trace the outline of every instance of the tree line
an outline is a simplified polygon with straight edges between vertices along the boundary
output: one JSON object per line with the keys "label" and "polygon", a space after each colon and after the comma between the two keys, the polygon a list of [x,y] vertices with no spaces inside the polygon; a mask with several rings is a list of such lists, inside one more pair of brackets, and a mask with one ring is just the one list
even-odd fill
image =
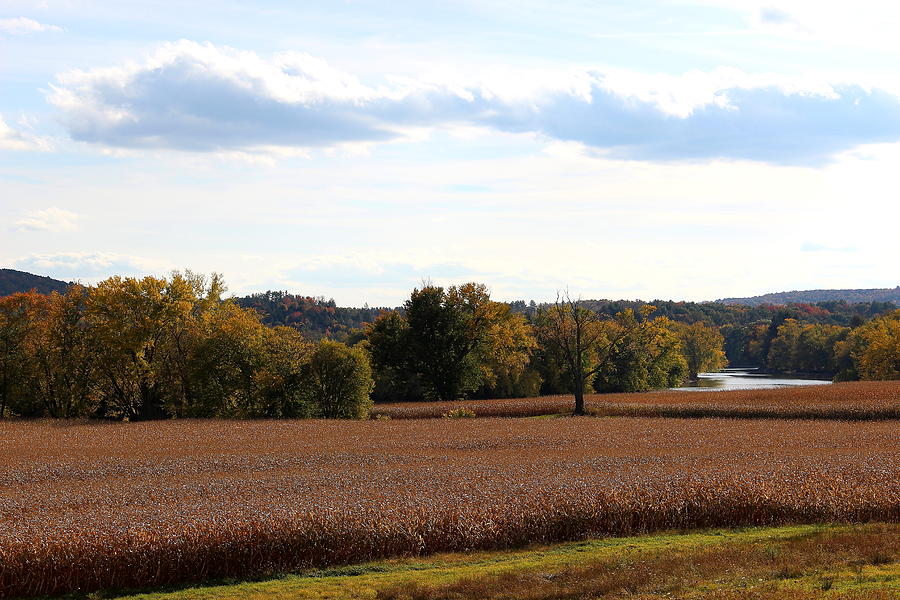
{"label": "tree line", "polygon": [[263,326],[257,313],[222,298],[225,288],[220,276],[206,277],[188,272],[165,278],[111,278],[90,287],[72,284],[64,293],[20,293],[0,298],[0,415],[83,417],[135,420],[180,417],[339,417],[358,418],[367,415],[373,381],[366,351],[328,340],[310,343],[295,328]]}
{"label": "tree line", "polygon": [[725,338],[737,339],[745,361],[763,368],[771,372],[816,374],[833,376],[836,381],[867,379],[883,380],[900,378],[900,309],[863,322],[858,322],[851,327],[804,322],[786,310],[778,314],[768,323],[758,323],[738,331],[725,327]]}
{"label": "tree line", "polygon": [[[706,319],[695,303],[666,303],[659,307],[642,303],[582,301],[565,296],[544,305],[495,302],[484,284],[470,283],[446,288],[428,283],[414,289],[402,307],[366,314],[373,319],[361,327],[340,326],[343,342],[305,335],[296,327],[273,324],[265,311],[225,297],[222,277],[174,272],[169,278],[110,278],[93,286],[71,285],[64,293],[18,293],[0,298],[0,415],[86,417],[133,420],[181,417],[285,418],[307,417],[364,418],[373,402],[418,401],[573,394],[576,412],[581,412],[585,393],[642,391],[677,386],[701,373],[725,367],[729,351],[747,362],[774,371],[838,373],[841,379],[887,379],[900,377],[900,310],[866,320],[857,314],[851,326],[831,324],[823,317],[837,313],[824,308],[782,308],[767,320]],[[254,296],[256,304],[278,303],[288,315],[298,306],[297,297],[274,293]],[[310,299],[305,305],[336,311],[333,301]],[[718,305],[710,310],[718,316],[740,314]],[[803,314],[814,315],[820,322],[804,321]],[[759,307],[740,307],[739,311],[757,311]]]}
{"label": "tree line", "polygon": [[628,308],[609,319],[568,296],[529,315],[515,310],[511,304],[493,301],[485,284],[471,283],[445,288],[429,284],[415,289],[400,309],[384,312],[360,334],[358,343],[370,354],[375,380],[374,397],[376,401],[451,400],[468,396],[485,398],[514,397],[573,393],[579,406],[584,393],[641,391],[677,386],[702,371],[716,370],[725,366],[723,339],[717,328],[702,323],[684,324],[654,315],[654,306],[644,305],[636,311]]}

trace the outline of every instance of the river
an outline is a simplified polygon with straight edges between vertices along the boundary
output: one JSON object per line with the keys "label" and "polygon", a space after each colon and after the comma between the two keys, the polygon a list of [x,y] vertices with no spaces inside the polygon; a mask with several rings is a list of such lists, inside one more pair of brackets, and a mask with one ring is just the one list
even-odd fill
{"label": "river", "polygon": [[830,380],[802,378],[791,378],[782,376],[759,373],[753,368],[727,368],[720,372],[710,373],[700,373],[697,381],[689,383],[682,387],[672,389],[684,391],[712,391],[754,389],[767,389],[811,385],[824,385],[831,384]]}

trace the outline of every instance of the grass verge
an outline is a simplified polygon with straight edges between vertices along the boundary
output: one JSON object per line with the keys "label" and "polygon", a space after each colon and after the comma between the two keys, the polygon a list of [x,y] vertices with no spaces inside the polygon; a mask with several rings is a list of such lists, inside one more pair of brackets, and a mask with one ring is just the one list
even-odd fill
{"label": "grass verge", "polygon": [[116,598],[120,600],[214,600],[237,599],[333,600],[367,598],[382,600],[415,600],[503,598],[508,600],[612,597],[649,598],[785,599],[790,598],[863,598],[875,600],[900,597],[900,565],[896,549],[900,547],[900,524],[871,524],[858,526],[834,526],[816,525],[710,531],[595,540],[513,551],[438,555],[426,558],[392,560],[309,572],[263,581],[232,583],[141,593],[124,596],[91,595],[95,598]]}

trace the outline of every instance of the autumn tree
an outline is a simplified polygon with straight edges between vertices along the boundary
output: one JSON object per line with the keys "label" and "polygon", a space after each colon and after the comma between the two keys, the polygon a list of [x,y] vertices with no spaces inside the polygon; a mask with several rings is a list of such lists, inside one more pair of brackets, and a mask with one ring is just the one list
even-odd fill
{"label": "autumn tree", "polygon": [[681,352],[687,362],[688,376],[692,379],[696,379],[699,373],[717,371],[727,366],[727,361],[723,347],[725,340],[718,328],[708,326],[699,321],[689,325],[682,325],[676,328],[680,339]]}
{"label": "autumn tree", "polygon": [[10,409],[19,412],[23,408],[27,409],[24,399],[30,392],[29,382],[32,378],[33,366],[29,350],[37,325],[37,311],[46,303],[46,297],[33,293],[18,293],[0,298],[0,418],[4,417]]}
{"label": "autumn tree", "polygon": [[766,363],[772,371],[790,372],[796,370],[797,356],[797,347],[803,328],[798,320],[791,318],[787,318],[777,327],[775,337],[771,340],[770,347]]}
{"label": "autumn tree", "polygon": [[364,349],[323,345],[315,349],[294,327],[265,327],[256,312],[221,297],[226,287],[218,275],[208,277],[187,271],[173,273],[167,278],[110,278],[90,288],[71,284],[65,294],[16,294],[0,300],[0,416],[10,413],[25,416],[100,416],[132,420],[185,416],[259,417],[360,416],[368,407],[371,377]]}
{"label": "autumn tree", "polygon": [[113,277],[97,284],[88,295],[86,314],[98,360],[100,399],[109,414],[130,419],[148,419],[165,417],[173,411],[167,404],[184,405],[190,392],[186,379],[187,340],[199,314],[219,301],[222,288],[217,278],[208,283],[201,278],[175,273],[168,279],[147,276],[141,279]]}
{"label": "autumn tree", "polygon": [[656,307],[643,304],[637,313],[630,308],[616,314],[614,319],[605,319],[579,301],[566,295],[538,313],[536,319],[540,342],[561,364],[575,398],[574,415],[584,414],[584,392],[592,388],[605,392],[616,391],[635,391],[679,385],[686,374],[686,364],[679,350],[680,342],[673,329],[673,322],[666,318],[650,318]]}
{"label": "autumn tree", "polygon": [[86,306],[89,290],[81,285],[72,284],[63,295],[53,291],[42,303],[42,309],[35,317],[35,332],[31,346],[30,356],[34,369],[31,388],[49,416],[63,418],[91,414],[95,407],[95,380],[97,353],[91,342],[86,320]]}
{"label": "autumn tree", "polygon": [[[789,364],[793,359],[792,354],[796,338],[799,334],[799,322],[794,311],[786,309],[779,309],[772,317],[760,341],[759,351],[761,359],[761,365],[771,370],[790,370],[779,365]],[[772,346],[780,332],[786,333],[773,354]],[[781,328],[787,322],[787,328]],[[774,359],[775,363],[770,362]]]}
{"label": "autumn tree", "polygon": [[653,305],[643,305],[637,313],[630,309],[618,313],[613,321],[606,323],[610,330],[609,338],[614,341],[606,352],[606,359],[602,361],[593,382],[594,388],[601,392],[638,392],[680,386],[687,376],[688,365],[681,351],[681,344],[673,322],[665,317],[650,318],[655,309]]}
{"label": "autumn tree", "polygon": [[900,379],[900,309],[876,318],[852,330],[845,340],[837,343],[835,350],[838,361],[845,364],[849,361],[851,366],[838,375],[840,379],[886,380]]}
{"label": "autumn tree", "polygon": [[485,332],[481,342],[476,348],[483,387],[492,392],[493,397],[514,395],[521,396],[537,395],[541,379],[535,371],[529,372],[528,368],[532,354],[537,347],[537,340],[533,328],[523,315],[513,312],[508,304],[490,301],[482,305]]}

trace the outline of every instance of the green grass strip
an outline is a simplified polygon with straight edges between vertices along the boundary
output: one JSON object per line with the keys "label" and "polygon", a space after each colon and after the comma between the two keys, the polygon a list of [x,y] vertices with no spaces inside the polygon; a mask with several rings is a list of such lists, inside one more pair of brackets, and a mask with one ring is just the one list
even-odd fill
{"label": "green grass strip", "polygon": [[[438,586],[469,578],[488,577],[512,571],[554,571],[611,558],[624,553],[644,552],[654,555],[661,553],[690,551],[713,545],[769,543],[828,532],[851,532],[866,527],[811,525],[769,528],[753,528],[696,532],[684,534],[671,533],[625,538],[610,538],[511,551],[444,554],[422,558],[390,560],[314,571],[266,580],[216,584],[120,596],[92,595],[96,597],[136,600],[215,600],[236,599],[261,600],[265,599],[302,600],[375,598],[376,590],[410,581],[431,586]],[[856,581],[859,586],[873,585],[895,589],[900,579],[896,562],[847,574],[813,574],[805,584],[803,576],[786,583],[808,588],[820,585],[824,577],[832,577],[837,584],[836,589],[846,589],[845,580]]]}

